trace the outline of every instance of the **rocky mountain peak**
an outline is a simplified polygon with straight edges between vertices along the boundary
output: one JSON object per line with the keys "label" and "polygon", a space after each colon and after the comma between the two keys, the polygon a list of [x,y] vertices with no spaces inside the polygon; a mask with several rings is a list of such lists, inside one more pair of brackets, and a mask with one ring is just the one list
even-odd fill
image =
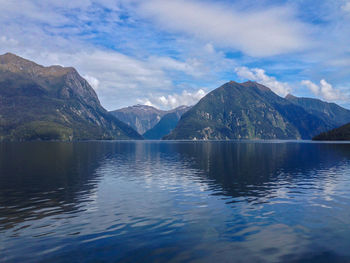
{"label": "rocky mountain peak", "polygon": [[34,77],[37,76],[50,76],[57,77],[65,75],[69,73],[76,72],[75,68],[69,67],[63,67],[58,65],[48,66],[50,67],[45,67],[36,63],[11,53],[5,53],[4,55],[0,55],[0,69],[9,71],[15,73],[28,74]]}
{"label": "rocky mountain peak", "polygon": [[86,80],[72,67],[51,66],[45,67],[10,53],[0,55],[0,123],[5,124],[0,127],[0,140],[34,140],[39,139],[52,140],[118,139],[142,138],[137,132],[108,113],[101,105],[95,92]]}
{"label": "rocky mountain peak", "polygon": [[64,67],[56,65],[46,67],[11,53],[0,55],[0,70],[3,79],[10,79],[14,80],[18,78],[26,79],[25,91],[29,94],[33,94],[38,92],[47,94],[57,97],[61,99],[78,98],[93,107],[101,107],[97,96],[95,92],[91,87],[86,80],[82,78],[76,70],[72,67]]}
{"label": "rocky mountain peak", "polygon": [[285,97],[285,99],[290,100],[290,99],[294,99],[298,98],[293,95],[289,93],[289,95],[288,93]]}
{"label": "rocky mountain peak", "polygon": [[116,110],[119,112],[131,113],[130,112],[141,114],[153,114],[164,115],[166,111],[160,110],[152,106],[145,105],[139,104],[135,104],[137,105],[130,106]]}
{"label": "rocky mountain peak", "polygon": [[271,89],[261,84],[254,81],[247,81],[245,82],[244,82],[240,84],[238,82],[238,85],[241,85],[245,87],[250,88],[252,87],[257,88],[262,91],[271,91]]}
{"label": "rocky mountain peak", "polygon": [[231,87],[243,89],[241,88],[256,88],[262,91],[271,91],[271,89],[265,86],[254,81],[248,80],[250,81],[242,82],[244,83],[239,83],[234,81],[230,81],[223,85],[222,88],[227,88]]}
{"label": "rocky mountain peak", "polygon": [[231,81],[212,91],[203,98],[184,115],[181,118],[174,130],[163,138],[172,140],[177,139],[201,139],[205,140],[210,139],[222,140],[235,139],[309,139],[316,134],[329,128],[334,127],[333,118],[324,115],[313,109],[308,110],[308,108],[301,105],[297,105],[279,96],[273,92],[267,87],[255,82],[236,83]]}

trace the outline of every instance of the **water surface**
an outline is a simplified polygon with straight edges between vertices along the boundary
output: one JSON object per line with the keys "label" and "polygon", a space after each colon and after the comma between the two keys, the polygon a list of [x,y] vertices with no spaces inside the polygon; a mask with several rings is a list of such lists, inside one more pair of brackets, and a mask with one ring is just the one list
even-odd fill
{"label": "water surface", "polygon": [[138,142],[97,142],[63,143],[54,142],[0,143],[0,262],[282,262],[350,262],[350,144],[293,142]]}

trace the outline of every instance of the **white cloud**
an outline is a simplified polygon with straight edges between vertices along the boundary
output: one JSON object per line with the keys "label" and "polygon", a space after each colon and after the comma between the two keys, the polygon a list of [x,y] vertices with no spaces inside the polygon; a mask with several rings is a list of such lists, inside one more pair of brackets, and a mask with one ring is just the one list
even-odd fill
{"label": "white cloud", "polygon": [[175,108],[179,106],[186,105],[188,106],[196,104],[197,102],[207,94],[203,89],[199,89],[199,90],[193,92],[189,92],[185,90],[180,94],[173,94],[165,96],[164,95],[160,96],[151,96],[150,98],[146,99],[139,99],[138,102],[146,105],[153,106],[158,108],[167,109],[171,109]]}
{"label": "white cloud", "polygon": [[250,69],[246,67],[236,67],[235,70],[238,76],[244,79],[255,81],[268,87],[274,92],[279,95],[284,97],[285,96],[291,91],[291,87],[287,84],[289,83],[281,82],[277,81],[275,77],[268,76],[263,69],[257,68]]}
{"label": "white cloud", "polygon": [[185,73],[185,74],[190,75],[195,77],[199,77],[203,75],[203,73],[200,69],[202,65],[202,63],[196,59],[195,58],[189,59],[188,60],[184,62],[168,57],[150,57],[148,60],[150,65],[156,66],[165,70],[173,70]]}
{"label": "white cloud", "polygon": [[350,1],[345,1],[343,5],[342,6],[342,10],[346,12],[350,12]]}
{"label": "white cloud", "polygon": [[320,91],[320,87],[314,83],[309,80],[304,80],[300,83],[303,85],[307,87],[313,94],[318,95],[319,95]]}
{"label": "white cloud", "polygon": [[160,64],[155,63],[153,64],[146,60],[137,59],[120,53],[115,51],[104,51],[93,49],[85,52],[72,53],[39,53],[35,60],[40,63],[48,65],[53,64],[61,64],[72,66],[78,69],[82,76],[84,76],[90,84],[97,92],[104,106],[109,110],[113,110],[122,106],[126,106],[135,103],[137,98],[141,96],[146,92],[155,91],[170,91],[173,87],[173,83]]}
{"label": "white cloud", "polygon": [[253,56],[269,56],[298,50],[305,46],[307,41],[304,34],[306,30],[304,25],[295,18],[293,10],[286,7],[265,8],[264,10],[260,10],[248,11],[219,4],[193,0],[174,0],[170,1],[158,0],[149,0],[147,1],[140,1],[139,10],[139,14],[156,22],[160,28],[162,28],[173,31],[186,33],[191,36],[195,36],[200,39],[217,44],[215,45],[233,48]]}
{"label": "white cloud", "polygon": [[3,45],[11,46],[15,46],[18,44],[18,40],[17,42],[16,40],[12,38],[8,38],[7,36],[1,36],[0,39],[0,43]]}
{"label": "white cloud", "polygon": [[87,79],[87,81],[95,91],[98,90],[100,82],[98,79],[92,76],[88,75],[84,75],[83,77],[86,81]]}
{"label": "white cloud", "polygon": [[301,83],[302,85],[307,87],[313,94],[323,99],[330,101],[339,101],[346,100],[347,96],[341,93],[341,91],[336,89],[329,83],[326,80],[322,79],[319,85],[318,85],[314,83],[309,80],[303,80]]}

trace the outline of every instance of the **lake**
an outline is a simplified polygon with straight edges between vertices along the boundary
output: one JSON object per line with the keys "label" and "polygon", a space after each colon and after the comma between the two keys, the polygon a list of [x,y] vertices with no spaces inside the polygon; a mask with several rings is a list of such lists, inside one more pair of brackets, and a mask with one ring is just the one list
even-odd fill
{"label": "lake", "polygon": [[350,262],[350,144],[336,143],[239,141],[221,142],[171,142],[126,141],[122,142],[84,142],[70,143],[48,142],[0,143],[0,262],[319,262]]}

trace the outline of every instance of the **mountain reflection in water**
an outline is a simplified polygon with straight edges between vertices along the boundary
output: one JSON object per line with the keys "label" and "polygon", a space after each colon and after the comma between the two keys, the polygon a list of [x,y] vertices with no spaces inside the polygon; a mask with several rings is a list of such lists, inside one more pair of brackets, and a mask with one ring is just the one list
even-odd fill
{"label": "mountain reflection in water", "polygon": [[261,141],[229,142],[96,142],[62,143],[56,142],[0,143],[0,262],[116,262],[190,261],[211,262],[217,260],[224,262],[339,262],[350,261],[350,165],[350,144],[336,144],[297,142],[265,142]]}

